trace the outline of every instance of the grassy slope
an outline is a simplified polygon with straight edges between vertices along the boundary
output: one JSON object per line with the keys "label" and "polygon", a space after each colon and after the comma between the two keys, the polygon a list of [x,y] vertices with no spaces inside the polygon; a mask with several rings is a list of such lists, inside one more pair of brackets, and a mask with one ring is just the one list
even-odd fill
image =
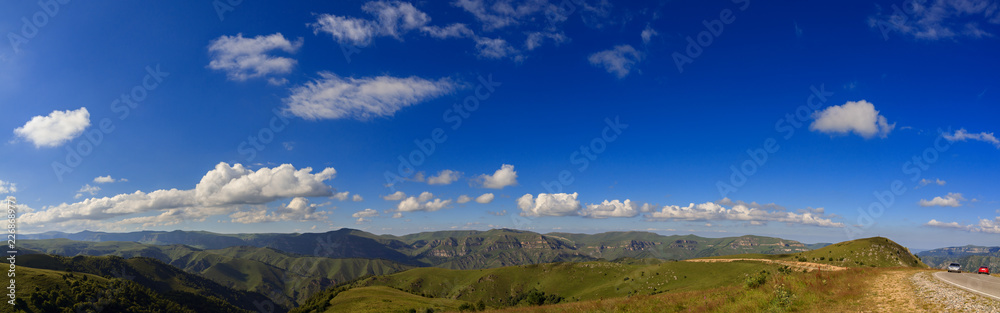
{"label": "grassy slope", "polygon": [[642,313],[683,312],[854,312],[870,311],[875,306],[866,296],[872,292],[872,279],[888,269],[876,268],[854,268],[844,271],[800,273],[802,272],[769,273],[764,283],[757,287],[751,287],[745,284],[737,284],[693,291],[672,292],[654,295],[646,295],[574,302],[536,307],[519,307],[495,309],[485,311],[494,313],[549,312],[619,312]]}
{"label": "grassy slope", "polygon": [[[341,293],[330,302],[332,308],[326,312],[356,312],[389,313],[404,312],[409,309],[416,308],[419,312],[423,312],[429,307],[436,311],[457,310],[465,301],[437,298],[427,298],[415,295],[392,288],[380,286],[355,288]],[[371,304],[376,301],[376,305]]]}
{"label": "grassy slope", "polygon": [[904,247],[884,237],[872,237],[843,242],[831,245],[815,250],[790,254],[767,255],[761,254],[746,254],[710,257],[711,258],[753,258],[795,261],[802,261],[848,267],[919,267],[924,268],[928,267],[921,262]]}
{"label": "grassy slope", "polygon": [[[20,306],[16,309],[4,302],[0,307],[0,312],[37,312],[69,310],[82,312],[93,311],[138,312],[154,311],[169,312],[196,312],[195,308],[190,307],[190,303],[181,304],[168,299],[161,294],[150,289],[118,278],[107,278],[97,275],[76,272],[72,273],[62,271],[18,266],[16,272],[17,298],[24,301],[28,306],[27,308]],[[55,302],[49,307],[40,305],[46,300]],[[236,307],[228,306],[228,310],[239,311]]]}
{"label": "grassy slope", "polygon": [[269,248],[244,247],[233,247],[215,250],[204,250],[182,245],[154,245],[131,242],[86,242],[63,239],[25,240],[22,245],[40,251],[67,256],[84,255],[113,255],[129,258],[140,256],[154,258],[191,273],[199,274],[228,287],[258,292],[267,296],[275,302],[289,307],[299,304],[313,294],[333,285],[367,275],[384,275],[408,269],[413,267],[386,260],[352,259],[337,259],[291,254]]}
{"label": "grassy slope", "polygon": [[[482,301],[489,307],[504,307],[510,304],[504,302],[514,296],[536,290],[563,297],[568,301],[580,301],[655,294],[665,292],[692,291],[737,284],[743,280],[748,273],[756,273],[765,270],[775,271],[776,266],[754,262],[712,263],[670,262],[655,264],[623,264],[611,262],[585,262],[581,263],[554,263],[479,270],[452,270],[437,268],[419,268],[391,275],[364,279],[352,284],[353,288],[384,286],[428,299],[450,299],[473,303]],[[328,289],[315,297],[332,299],[327,307],[307,306],[296,309],[295,312],[339,312],[349,309],[335,304],[346,292],[331,296]],[[374,312],[386,309],[387,305],[380,297],[367,297],[364,306]]]}
{"label": "grassy slope", "polygon": [[[237,307],[247,310],[255,310],[254,303],[262,303],[270,301],[262,294],[233,289],[196,275],[187,273],[154,259],[139,257],[128,259],[112,256],[99,257],[87,256],[66,257],[36,254],[19,256],[20,261],[27,266],[41,269],[70,271],[108,277],[116,277],[133,282],[150,289],[162,295],[167,299],[190,306],[197,311],[216,312],[238,311]],[[287,310],[279,307],[279,311]]]}

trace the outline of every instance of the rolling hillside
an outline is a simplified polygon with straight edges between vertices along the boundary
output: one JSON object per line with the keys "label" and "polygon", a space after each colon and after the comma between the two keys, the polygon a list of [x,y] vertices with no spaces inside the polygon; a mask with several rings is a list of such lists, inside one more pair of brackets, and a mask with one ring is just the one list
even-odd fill
{"label": "rolling hillside", "polygon": [[[97,257],[87,256],[66,257],[38,254],[19,256],[19,263],[27,265],[19,267],[20,275],[30,277],[19,281],[38,286],[37,290],[28,285],[18,285],[23,290],[36,292],[28,295],[28,299],[36,298],[53,301],[50,307],[44,303],[35,306],[46,311],[55,307],[74,307],[77,300],[86,299],[89,294],[108,288],[114,288],[127,290],[138,297],[136,306],[144,306],[142,299],[161,301],[163,306],[170,307],[170,302],[195,312],[237,312],[256,311],[259,307],[266,306],[274,308],[275,312],[288,311],[284,306],[274,304],[262,294],[233,289],[196,275],[190,274],[153,259],[141,257],[126,259],[114,256]],[[72,283],[67,277],[63,279],[68,288],[59,287],[59,281],[52,281],[50,273],[59,272],[66,276],[81,275],[80,280],[91,280],[88,274],[103,278],[93,281],[97,284]],[[70,303],[60,302],[60,296],[54,293],[64,293]],[[35,282],[31,277],[36,274],[44,274]],[[159,295],[153,298],[149,294]],[[129,306],[126,301],[123,306]]]}
{"label": "rolling hillside", "polygon": [[[151,289],[124,279],[83,273],[70,273],[64,271],[41,269],[19,266],[17,270],[17,299],[14,307],[7,304],[0,305],[0,312],[61,312],[65,309],[75,312],[178,312],[184,313],[205,312],[177,302]],[[228,305],[223,312],[250,312]],[[188,304],[200,301],[194,300]]]}
{"label": "rolling hillside", "polygon": [[[445,310],[464,305],[492,308],[527,306],[656,294],[667,292],[695,291],[742,283],[748,273],[777,272],[778,266],[754,262],[740,262],[725,264],[682,262],[630,262],[624,263],[601,261],[592,262],[536,264],[477,270],[453,270],[438,268],[420,268],[385,276],[371,277],[317,294],[304,306],[294,309],[293,312],[345,312],[350,309],[366,308],[358,312],[387,312],[397,307],[396,298],[387,298],[376,293],[366,294],[362,292],[374,287],[388,288],[408,294],[407,299],[422,299],[409,308],[421,311],[426,309]],[[446,299],[454,302],[431,303],[437,299]],[[349,302],[344,297],[352,297]]]}
{"label": "rolling hillside", "polygon": [[[390,275],[372,277],[341,285],[319,293],[292,312],[339,312],[350,309],[362,312],[385,312],[407,309],[390,294],[408,293],[406,302],[413,311],[467,309],[479,308],[524,311],[540,311],[549,306],[527,309],[537,305],[558,304],[552,307],[574,311],[584,308],[595,311],[614,310],[651,312],[670,311],[686,311],[687,306],[743,311],[750,310],[783,311],[791,307],[811,307],[817,310],[828,297],[843,299],[859,296],[864,291],[850,286],[860,284],[871,274],[867,271],[898,267],[927,268],[905,248],[886,238],[874,237],[828,245],[817,250],[771,255],[758,253],[711,257],[707,259],[725,259],[725,262],[684,262],[647,259],[622,258],[615,262],[602,261],[535,264],[473,270],[455,270],[439,268],[418,268]],[[597,241],[618,242],[623,238],[643,238],[639,235],[609,234]],[[722,241],[729,250],[755,238]],[[840,269],[807,272],[810,265]],[[684,295],[697,294],[705,300],[691,300]],[[739,259],[783,260],[783,262],[763,262]],[[665,300],[670,307],[651,305]],[[647,299],[640,303],[624,300],[634,298]],[[434,299],[445,299],[459,302],[430,302]],[[586,238],[563,238],[576,243]],[[800,268],[786,264],[804,265]]]}
{"label": "rolling hillside", "polygon": [[26,240],[20,242],[23,247],[41,252],[66,256],[87,255],[101,256],[112,255],[127,258],[141,257],[152,258],[191,273],[198,274],[225,286],[264,294],[274,302],[290,307],[297,305],[313,294],[334,285],[363,276],[388,274],[408,269],[413,267],[390,261],[374,259],[339,259],[291,254],[269,248],[235,247],[213,250],[203,250],[182,245],[154,245],[131,242],[87,242],[62,239]]}

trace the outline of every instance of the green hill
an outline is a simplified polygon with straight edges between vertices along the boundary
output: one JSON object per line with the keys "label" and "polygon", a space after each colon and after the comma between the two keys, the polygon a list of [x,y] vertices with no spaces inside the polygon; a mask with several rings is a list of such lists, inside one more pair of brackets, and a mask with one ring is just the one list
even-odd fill
{"label": "green hill", "polygon": [[[204,312],[169,299],[163,295],[146,287],[121,278],[109,278],[90,274],[31,268],[20,266],[16,269],[17,295],[16,305],[12,307],[6,303],[0,306],[0,312],[172,312]],[[228,312],[249,312],[228,305]]]}
{"label": "green hill", "polygon": [[[580,301],[655,294],[670,291],[693,291],[741,283],[749,273],[758,273],[764,270],[775,272],[778,266],[754,262],[736,262],[727,264],[683,262],[656,262],[659,264],[629,264],[601,261],[572,263],[551,263],[476,270],[454,270],[438,268],[419,268],[390,275],[367,278],[317,294],[304,306],[294,309],[293,312],[346,312],[352,308],[362,307],[367,309],[356,312],[383,312],[394,306],[379,296],[359,296],[358,288],[387,287],[421,297],[426,301],[433,299],[447,299],[460,301],[451,305],[482,303],[487,307],[496,308],[556,303],[568,301]],[[343,306],[345,296],[355,291],[351,307]],[[440,308],[448,308],[442,304]]]}
{"label": "green hill", "polygon": [[845,267],[928,267],[906,248],[884,237],[871,237],[834,244],[815,250],[789,254],[766,255],[762,254],[747,254],[712,257],[710,258],[755,258],[807,262],[826,264]]}
{"label": "green hill", "polygon": [[[52,255],[35,254],[18,256],[19,262],[33,267],[22,266],[17,269],[30,277],[19,281],[29,281],[37,287],[18,285],[23,290],[30,290],[37,293],[38,298],[52,299],[56,308],[74,308],[72,303],[84,299],[95,290],[110,288],[129,289],[131,294],[140,295],[139,300],[144,299],[152,300],[159,299],[176,304],[195,312],[244,312],[257,310],[257,306],[271,306],[278,312],[287,311],[283,306],[275,306],[262,294],[232,289],[196,275],[190,274],[154,259],[139,257],[128,259],[112,256],[99,257],[81,256],[70,258]],[[64,278],[70,289],[60,287],[57,280],[54,285],[49,277],[41,277],[40,282],[31,281],[31,273],[52,273],[60,272],[67,276],[71,273],[82,275],[81,280],[88,279],[92,274],[103,279],[76,289],[77,285]],[[65,303],[57,300],[61,295],[72,299]],[[35,306],[48,312],[52,306],[43,305]],[[155,299],[145,296],[151,293],[158,295]],[[135,305],[144,306],[142,301]]]}
{"label": "green hill", "polygon": [[62,239],[41,240],[25,240],[20,242],[23,247],[49,253],[67,256],[84,255],[112,255],[127,258],[142,257],[153,258],[190,273],[198,274],[227,287],[261,293],[276,303],[291,307],[299,304],[313,294],[334,285],[363,276],[389,274],[413,267],[386,260],[370,259],[339,259],[291,254],[269,248],[235,247],[213,250],[204,250],[182,245],[154,245],[131,242],[85,242]]}
{"label": "green hill", "polygon": [[[363,287],[351,289],[341,293],[330,302],[330,308],[336,308],[334,312],[356,312],[389,313],[405,312],[409,309],[418,309],[418,312],[425,312],[429,308],[438,311],[454,311],[460,308],[464,301],[439,298],[427,298],[388,287],[375,286],[373,287]],[[372,300],[378,300],[378,305],[371,305]]]}

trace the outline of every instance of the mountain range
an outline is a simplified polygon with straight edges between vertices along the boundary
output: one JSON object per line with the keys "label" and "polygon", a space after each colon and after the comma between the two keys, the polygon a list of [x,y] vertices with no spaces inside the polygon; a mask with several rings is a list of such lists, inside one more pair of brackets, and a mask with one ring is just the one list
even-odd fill
{"label": "mountain range", "polygon": [[613,232],[596,234],[544,233],[497,228],[489,231],[447,231],[419,233],[403,236],[377,235],[354,229],[342,229],[325,233],[297,234],[222,234],[200,231],[141,232],[121,233],[87,232],[73,233],[51,232],[23,236],[19,243],[23,253],[39,253],[73,257],[79,255],[102,256],[112,255],[125,258],[146,257],[209,279],[226,287],[263,294],[277,304],[288,307],[300,306],[312,295],[327,288],[362,277],[384,275],[419,267],[435,267],[460,270],[498,268],[508,266],[561,262],[580,262],[604,260],[653,258],[664,260],[680,260],[692,258],[747,253],[773,254],[802,252],[825,244],[808,246],[796,241],[770,237],[752,236],[708,238],[691,235],[665,236],[647,232]]}
{"label": "mountain range", "polygon": [[[420,233],[402,236],[378,235],[347,228],[324,233],[284,234],[223,234],[201,231],[172,231],[168,232],[148,231],[124,233],[85,232],[73,233],[51,232],[29,235],[22,235],[22,239],[48,239],[61,238],[79,241],[101,242],[112,241],[134,242],[155,245],[184,245],[199,249],[215,250],[238,246],[245,246],[276,249],[287,253],[334,258],[382,259],[413,266],[433,266],[454,269],[474,269],[560,261],[611,260],[624,257],[639,258],[679,259],[745,253],[760,253],[771,254],[800,252],[818,248],[829,244],[806,245],[797,241],[751,235],[736,237],[708,238],[691,235],[679,235],[665,236],[649,232],[611,232],[595,234],[550,233],[546,234],[510,229],[497,229],[486,231],[445,231]],[[73,250],[57,254],[73,254]]]}

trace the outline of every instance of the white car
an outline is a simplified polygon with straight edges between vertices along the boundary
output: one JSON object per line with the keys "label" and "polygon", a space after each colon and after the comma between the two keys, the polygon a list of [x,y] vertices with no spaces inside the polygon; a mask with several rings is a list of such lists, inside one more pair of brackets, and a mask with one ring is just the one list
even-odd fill
{"label": "white car", "polygon": [[948,265],[947,270],[948,272],[952,272],[961,273],[960,266],[960,264],[956,263],[952,263]]}

